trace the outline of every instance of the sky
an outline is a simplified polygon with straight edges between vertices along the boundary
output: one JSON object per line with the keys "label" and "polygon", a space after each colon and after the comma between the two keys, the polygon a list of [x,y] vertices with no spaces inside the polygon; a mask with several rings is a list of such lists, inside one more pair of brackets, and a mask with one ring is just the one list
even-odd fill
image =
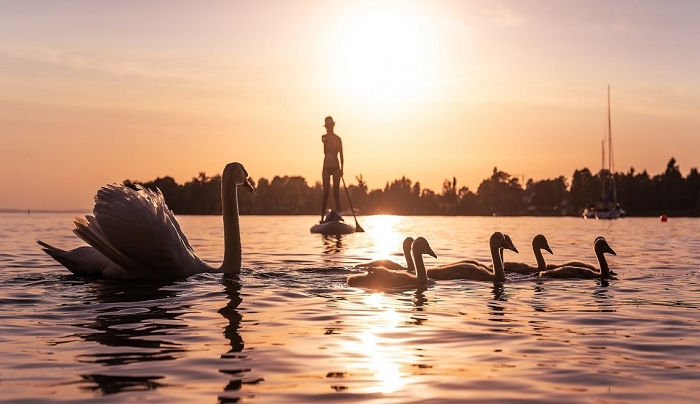
{"label": "sky", "polygon": [[91,210],[95,191],[102,185],[126,180],[147,181],[169,175],[182,184],[203,173],[217,175],[228,162],[241,161],[253,179],[300,175],[311,185],[322,178],[324,118],[331,114],[344,146],[346,182],[355,184],[359,174],[372,190],[404,176],[439,193],[444,180],[456,177],[458,186],[473,190],[497,168],[523,180],[570,179],[574,171],[588,167],[595,175],[601,168],[601,142],[607,135],[607,89],[609,85],[615,172],[646,171],[652,176],[663,172],[673,156],[685,177],[700,161],[700,1],[686,1],[516,1],[265,0],[257,1],[0,1],[0,209]]}

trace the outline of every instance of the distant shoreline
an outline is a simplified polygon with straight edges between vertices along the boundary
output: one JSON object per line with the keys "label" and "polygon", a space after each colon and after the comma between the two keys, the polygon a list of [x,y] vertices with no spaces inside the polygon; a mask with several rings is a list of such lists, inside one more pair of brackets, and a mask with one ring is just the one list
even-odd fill
{"label": "distant shoreline", "polygon": [[41,209],[6,209],[0,208],[0,213],[26,214],[43,213],[70,213],[83,214],[91,212],[91,209],[84,210],[76,209],[61,210]]}
{"label": "distant shoreline", "polygon": [[[432,214],[402,214],[380,213],[374,214],[357,214],[358,217],[364,217],[384,215],[409,216],[442,217],[531,217],[535,218],[540,217],[564,217],[583,218],[578,215],[464,215]],[[77,214],[82,215],[87,214],[91,214],[91,210],[80,210],[76,209],[60,210],[36,209],[38,210],[29,210],[29,215],[34,214],[44,214],[48,213],[53,214]],[[313,214],[268,213],[245,213],[241,212],[239,216],[317,216]],[[20,209],[0,209],[0,213],[21,214],[28,215],[28,211]],[[623,220],[627,218],[658,218],[659,215],[650,214],[648,215],[629,215],[623,218],[615,219],[616,220]],[[175,212],[176,216],[221,216],[221,214],[194,214],[190,213],[182,214]],[[698,216],[682,215],[676,216],[672,215],[666,215],[670,218],[695,218]],[[353,216],[343,216],[346,219]],[[586,219],[595,221],[596,219]]]}

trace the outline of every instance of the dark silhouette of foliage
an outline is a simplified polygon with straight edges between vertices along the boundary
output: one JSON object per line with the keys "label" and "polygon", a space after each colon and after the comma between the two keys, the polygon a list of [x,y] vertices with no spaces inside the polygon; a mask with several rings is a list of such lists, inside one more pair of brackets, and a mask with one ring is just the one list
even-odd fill
{"label": "dark silhouette of foliage", "polygon": [[[536,181],[529,179],[524,188],[517,177],[494,168],[491,176],[481,182],[476,193],[465,187],[458,188],[457,178],[445,179],[440,195],[405,177],[387,183],[383,189],[370,190],[360,174],[355,179],[356,183],[345,183],[354,208],[361,214],[436,215],[580,215],[583,208],[604,197],[600,178],[610,174],[603,170],[595,175],[587,168],[574,171],[570,187],[565,177]],[[626,173],[613,173],[617,194],[617,200],[630,216],[656,216],[662,213],[674,216],[700,216],[700,172],[693,167],[686,178],[682,176],[675,158],[671,158],[664,172],[651,178],[645,170],[638,174],[633,167]],[[239,190],[239,209],[242,214],[294,214],[317,215],[322,199],[322,187],[319,181],[310,186],[302,176],[276,176],[270,181],[262,177],[257,183],[250,179],[256,190],[254,194]],[[177,214],[221,214],[221,178],[220,174],[210,177],[202,172],[181,186],[170,176],[139,184],[148,188],[161,190],[170,208]],[[345,194],[341,192],[341,207],[349,209]],[[125,185],[134,187],[138,182],[124,180]]]}

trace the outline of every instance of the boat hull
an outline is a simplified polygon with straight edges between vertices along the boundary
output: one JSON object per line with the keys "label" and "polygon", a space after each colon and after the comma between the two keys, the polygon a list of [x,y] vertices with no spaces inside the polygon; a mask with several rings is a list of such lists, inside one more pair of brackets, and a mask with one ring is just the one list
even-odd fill
{"label": "boat hull", "polygon": [[311,227],[310,232],[313,233],[327,235],[335,235],[350,234],[355,232],[355,228],[352,226],[340,221],[329,221],[317,224]]}
{"label": "boat hull", "polygon": [[584,210],[583,214],[583,218],[588,219],[600,219],[604,220],[609,219],[615,219],[625,217],[625,213],[624,209],[618,208],[611,209],[602,210],[592,209],[588,209]]}

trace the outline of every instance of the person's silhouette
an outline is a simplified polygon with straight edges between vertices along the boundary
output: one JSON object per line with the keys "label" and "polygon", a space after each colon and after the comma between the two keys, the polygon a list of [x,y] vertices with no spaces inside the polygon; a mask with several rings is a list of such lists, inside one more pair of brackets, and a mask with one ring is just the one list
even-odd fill
{"label": "person's silhouette", "polygon": [[342,141],[340,137],[334,133],[334,127],[335,123],[330,115],[325,118],[326,134],[322,136],[322,141],[324,145],[324,160],[322,173],[323,193],[323,198],[321,214],[321,222],[323,222],[330,190],[330,178],[333,177],[333,193],[336,211],[340,212],[339,184],[340,179],[343,174],[344,159],[343,154]]}

